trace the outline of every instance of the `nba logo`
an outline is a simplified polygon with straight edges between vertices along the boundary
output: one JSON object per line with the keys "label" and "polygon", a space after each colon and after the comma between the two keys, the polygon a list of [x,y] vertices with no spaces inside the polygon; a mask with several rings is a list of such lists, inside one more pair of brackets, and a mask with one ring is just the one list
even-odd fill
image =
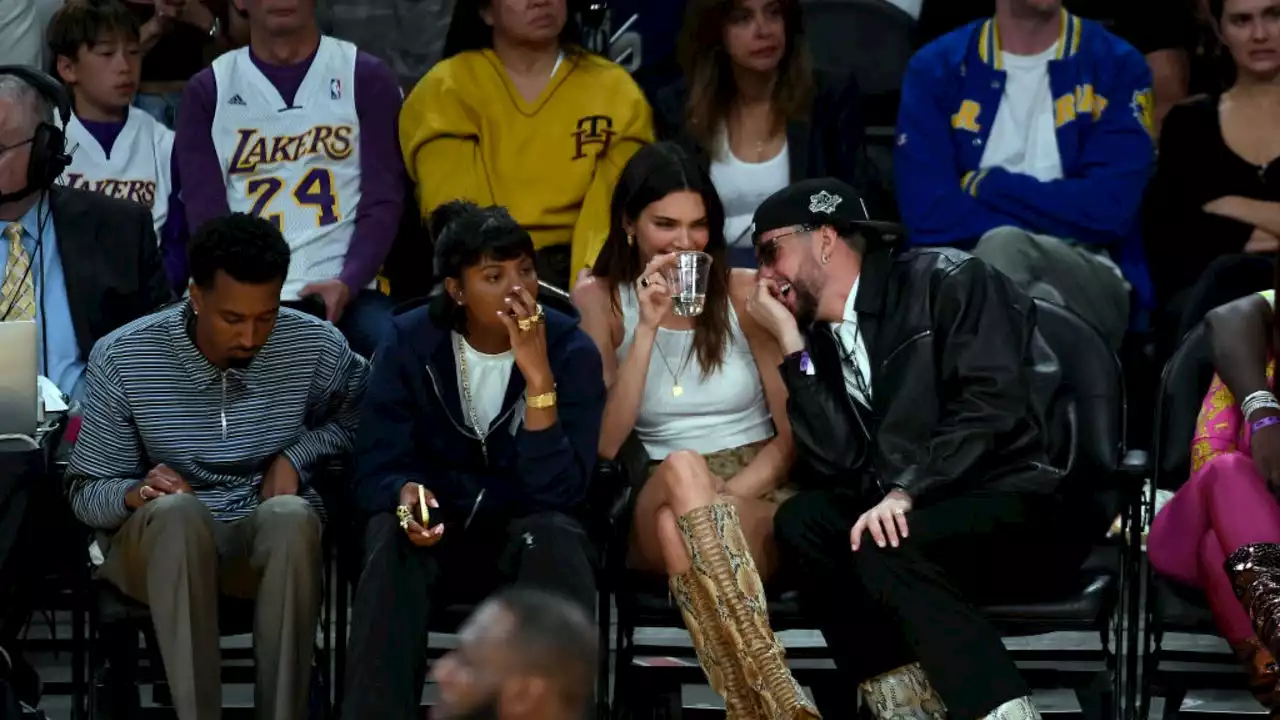
{"label": "nba logo", "polygon": [[332,78],[329,85],[331,100],[337,100],[341,98],[341,83],[339,78]]}

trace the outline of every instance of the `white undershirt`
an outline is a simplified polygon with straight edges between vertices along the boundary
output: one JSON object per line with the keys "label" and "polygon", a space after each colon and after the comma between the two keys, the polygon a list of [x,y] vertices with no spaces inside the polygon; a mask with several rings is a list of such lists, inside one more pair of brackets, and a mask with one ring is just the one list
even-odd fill
{"label": "white undershirt", "polygon": [[[487,435],[489,426],[500,412],[514,364],[514,354],[511,350],[495,355],[484,354],[476,350],[455,331],[452,335],[456,354],[459,349],[465,354],[471,398],[474,403],[476,419],[481,429],[478,434]],[[471,419],[467,406],[466,396],[462,384],[462,363],[458,361],[458,389],[466,425],[471,425]]]}
{"label": "white undershirt", "polygon": [[716,151],[713,156],[710,168],[710,176],[714,186],[723,203],[725,214],[724,234],[729,245],[751,246],[750,228],[755,211],[762,202],[777,191],[786,187],[790,180],[789,150],[785,141],[780,152],[772,158],[758,163],[743,162],[733,155],[726,132],[722,130],[718,135]]}
{"label": "white undershirt", "polygon": [[838,344],[842,361],[841,366],[847,392],[854,399],[867,407],[871,407],[871,399],[868,395],[871,387],[870,362],[868,353],[862,333],[858,331],[858,320],[855,303],[860,281],[860,275],[855,281],[847,297],[843,314],[844,321],[830,324]]}
{"label": "white undershirt", "polygon": [[1048,72],[1050,60],[1057,56],[1057,44],[1035,56],[1021,56],[1002,51],[1002,62],[1006,72],[1004,91],[980,165],[981,168],[1000,167],[1012,172],[1028,175],[1042,181],[1058,180],[1064,176],[1056,135],[1054,107]]}

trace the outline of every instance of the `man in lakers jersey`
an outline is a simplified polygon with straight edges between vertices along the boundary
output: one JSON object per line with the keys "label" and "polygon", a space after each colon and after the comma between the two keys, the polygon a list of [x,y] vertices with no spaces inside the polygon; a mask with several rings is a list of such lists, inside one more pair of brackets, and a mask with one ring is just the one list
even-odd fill
{"label": "man in lakers jersey", "polygon": [[58,77],[71,92],[74,113],[64,129],[71,161],[59,179],[60,184],[138,203],[150,211],[168,279],[179,292],[186,284],[185,232],[172,156],[174,133],[131,104],[141,76],[140,32],[135,16],[118,0],[72,0],[58,9],[50,23],[47,37]]}
{"label": "man in lakers jersey", "polygon": [[187,84],[178,118],[175,150],[184,184],[184,200],[189,230],[228,212],[244,212],[268,219],[279,227],[291,247],[291,262],[281,299],[288,304],[322,298],[327,319],[336,324],[357,352],[370,357],[390,323],[391,300],[374,289],[374,280],[397,232],[403,208],[404,174],[397,143],[397,120],[402,96],[395,76],[382,61],[344,41],[320,35],[313,0],[236,0],[236,7],[248,17],[250,46],[226,53]]}

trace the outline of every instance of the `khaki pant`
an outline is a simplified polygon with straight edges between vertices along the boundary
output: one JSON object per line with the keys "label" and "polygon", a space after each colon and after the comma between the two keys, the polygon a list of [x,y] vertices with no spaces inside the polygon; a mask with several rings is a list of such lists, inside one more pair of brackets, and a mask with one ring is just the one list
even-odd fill
{"label": "khaki pant", "polygon": [[100,574],[129,596],[149,606],[177,714],[181,720],[215,720],[221,717],[220,657],[218,619],[218,594],[255,599],[254,646],[257,677],[255,704],[257,717],[279,720],[305,719],[316,628],[322,594],[321,520],[308,502],[296,496],[279,496],[263,502],[247,519],[226,523],[215,520],[205,505],[191,494],[160,497],[139,508],[114,537]]}
{"label": "khaki pant", "polygon": [[986,232],[971,253],[1010,277],[1016,286],[1031,296],[1066,306],[1095,327],[1113,348],[1119,348],[1128,326],[1129,318],[1129,287],[1113,266],[1087,247],[1070,243],[1054,237],[1034,234],[1015,227],[999,227]]}

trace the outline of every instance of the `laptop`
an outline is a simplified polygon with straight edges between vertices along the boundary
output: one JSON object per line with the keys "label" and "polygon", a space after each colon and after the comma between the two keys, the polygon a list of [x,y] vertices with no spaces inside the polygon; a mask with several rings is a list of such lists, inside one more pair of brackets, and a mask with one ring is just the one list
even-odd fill
{"label": "laptop", "polygon": [[15,434],[35,438],[38,423],[38,392],[37,327],[34,321],[0,322],[0,436]]}

